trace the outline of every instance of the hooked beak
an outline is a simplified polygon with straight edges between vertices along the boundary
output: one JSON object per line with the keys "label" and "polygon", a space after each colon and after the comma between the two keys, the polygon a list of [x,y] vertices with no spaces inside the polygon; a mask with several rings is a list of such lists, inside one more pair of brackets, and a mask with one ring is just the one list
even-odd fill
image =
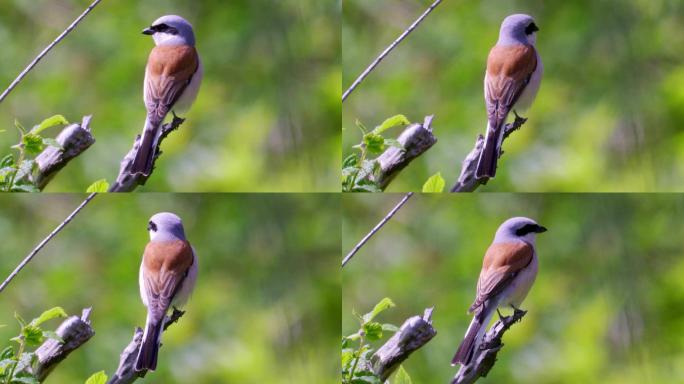
{"label": "hooked beak", "polygon": [[150,27],[146,28],[142,31],[142,34],[147,35],[152,35],[156,32]]}
{"label": "hooked beak", "polygon": [[547,231],[547,228],[543,226],[538,225],[535,231],[537,233],[542,233]]}

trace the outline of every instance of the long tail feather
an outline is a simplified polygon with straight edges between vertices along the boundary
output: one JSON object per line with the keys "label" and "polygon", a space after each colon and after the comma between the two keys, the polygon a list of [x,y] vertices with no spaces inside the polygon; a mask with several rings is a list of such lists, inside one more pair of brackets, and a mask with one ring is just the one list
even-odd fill
{"label": "long tail feather", "polygon": [[152,158],[158,137],[158,130],[161,124],[153,121],[148,117],[146,120],[141,140],[140,146],[136,154],[131,170],[131,174],[140,173],[148,176],[151,171]]}
{"label": "long tail feather", "polygon": [[494,305],[486,305],[481,312],[476,313],[467,330],[465,336],[451,362],[452,365],[460,364],[465,365],[469,364],[475,352],[480,346],[482,342],[489,323],[497,305],[493,303]]}
{"label": "long tail feather", "polygon": [[482,177],[494,178],[496,174],[497,164],[499,153],[499,146],[501,131],[501,124],[497,127],[492,127],[489,123],[488,125],[484,145],[479,159],[475,174],[476,178],[484,178]]}
{"label": "long tail feather", "polygon": [[163,321],[151,319],[148,317],[142,340],[140,349],[136,360],[135,367],[136,371],[148,370],[155,371],[157,364],[157,360],[161,333],[163,325]]}
{"label": "long tail feather", "polygon": [[465,336],[453,358],[451,362],[452,365],[460,364],[465,365],[467,364],[471,357],[476,337],[483,325],[480,320],[478,316],[474,316],[466,332]]}

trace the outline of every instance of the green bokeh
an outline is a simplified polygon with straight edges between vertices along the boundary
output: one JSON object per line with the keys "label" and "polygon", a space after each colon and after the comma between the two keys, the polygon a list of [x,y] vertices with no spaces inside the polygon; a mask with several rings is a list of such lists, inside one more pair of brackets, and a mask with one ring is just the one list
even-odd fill
{"label": "green bokeh", "polygon": [[[163,210],[174,211],[183,218],[187,236],[197,251],[200,268],[196,288],[186,308],[187,314],[164,334],[158,370],[148,375],[145,382],[160,383],[332,383],[339,368],[340,302],[340,278],[338,260],[340,243],[339,214],[339,197],[334,195],[172,195],[152,194],[98,195],[65,229],[54,238],[0,295],[0,345],[10,345],[8,339],[18,333],[18,325],[12,316],[15,311],[25,318],[31,318],[54,306],[62,306],[69,314],[79,314],[82,308],[93,306],[92,323],[97,334],[60,364],[48,381],[56,383],[80,383],[91,374],[104,369],[110,376],[116,368],[121,351],[130,341],[135,326],[143,325],[146,311],[139,298],[138,271],[142,251],[148,240],[146,225],[150,215]],[[81,201],[82,195],[53,195],[47,196],[0,196],[0,274],[4,279],[23,257]],[[52,320],[45,328],[52,329],[60,322]]]}
{"label": "green bokeh", "polygon": [[[483,195],[414,196],[361,250],[343,270],[343,334],[352,334],[358,327],[352,312],[365,313],[382,297],[390,297],[398,306],[379,315],[378,321],[397,324],[431,306],[435,307],[433,318],[437,334],[433,340],[410,357],[404,365],[416,383],[445,383],[458,370],[449,363],[472,317],[465,312],[472,302],[483,256],[501,222],[510,217],[524,215],[535,219],[550,230],[537,238],[540,268],[536,281],[522,307],[530,312],[505,335],[503,348],[493,369],[483,383],[599,383],[606,384],[671,383],[684,381],[684,305],[684,247],[681,242],[684,237],[684,198],[680,195],[587,195],[555,194],[539,195],[487,194]],[[383,196],[343,196],[343,250],[348,251],[388,212],[401,196],[391,194]]]}
{"label": "green bokeh", "polygon": [[[485,132],[486,114],[483,98],[483,81],[486,56],[497,38],[500,23],[507,14],[524,12],[534,16],[540,28],[537,45],[544,63],[545,73],[537,100],[527,113],[528,123],[506,141],[497,179],[480,190],[537,192],[552,191],[684,191],[684,138],[681,128],[684,118],[684,3],[678,0],[579,0],[557,1],[527,0],[485,0],[481,1],[443,1],[369,76],[345,102],[343,110],[343,151],[350,154],[352,145],[360,141],[360,132],[355,126],[356,118],[371,128],[396,113],[406,114],[412,122],[422,122],[425,115],[436,115],[433,124],[438,143],[406,169],[390,186],[389,191],[418,191],[430,175],[440,171],[452,186],[457,177],[461,162],[472,148],[477,134]],[[348,86],[376,56],[422,13],[433,0],[349,0],[344,3],[342,28],[343,62],[343,86]]]}
{"label": "green bokeh", "polygon": [[[153,45],[151,39],[139,33],[160,15],[171,13],[182,15],[194,24],[205,75],[197,102],[188,114],[186,123],[163,144],[163,155],[153,176],[142,190],[191,192],[216,191],[337,191],[338,176],[330,171],[337,168],[340,151],[340,5],[338,0],[230,0],[123,0],[109,1],[105,0],[29,74],[0,106],[0,153],[6,153],[18,139],[13,127],[14,119],[29,127],[54,114],[63,114],[71,121],[80,121],[83,115],[93,114],[92,127],[97,143],[65,169],[48,187],[48,191],[83,192],[91,182],[103,178],[113,181],[118,171],[119,163],[143,127],[145,110],[142,100],[142,84],[147,56]],[[3,90],[30,61],[89,5],[92,0],[5,0],[0,3],[0,44],[3,48],[0,64],[0,82]]]}

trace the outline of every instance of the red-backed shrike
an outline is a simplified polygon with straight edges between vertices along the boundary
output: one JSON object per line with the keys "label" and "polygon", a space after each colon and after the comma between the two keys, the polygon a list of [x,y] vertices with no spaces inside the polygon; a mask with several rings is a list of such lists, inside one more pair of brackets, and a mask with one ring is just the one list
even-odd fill
{"label": "red-backed shrike", "polygon": [[195,47],[195,38],[192,25],[180,16],[172,15],[166,15],[156,20],[150,27],[145,29],[142,33],[152,36],[156,45],[150,53],[146,67],[144,83],[144,100],[147,111],[147,116],[141,139],[140,147],[134,160],[131,172],[149,175],[151,171],[154,149],[157,145],[161,132],[160,127],[169,111],[182,113],[189,109],[197,95],[203,75],[203,69],[199,55]]}
{"label": "red-backed shrike", "polygon": [[537,26],[531,16],[520,14],[515,14],[505,18],[501,26],[498,43],[491,49],[488,58],[484,86],[485,101],[488,117],[488,122],[484,145],[476,170],[476,178],[487,177],[492,178],[496,175],[497,162],[501,149],[506,119],[511,109],[516,113],[529,108],[534,100],[541,82],[543,67],[541,59],[535,47]]}
{"label": "red-backed shrike", "polygon": [[529,291],[535,279],[538,268],[538,261],[535,246],[536,234],[544,232],[548,230],[527,217],[516,217],[507,220],[499,227],[492,243],[485,254],[477,286],[476,299],[468,310],[475,315],[452,361],[452,365],[459,363],[466,366],[481,343],[491,317],[498,307],[510,306],[516,311]]}
{"label": "red-backed shrike", "polygon": [[139,274],[139,282],[141,298],[148,311],[146,322],[141,345],[135,365],[136,370],[155,370],[157,365],[157,358],[164,324],[168,310],[173,306],[174,308],[184,305],[187,301],[194,287],[198,269],[198,262],[194,250],[186,239],[182,222],[180,218],[174,214],[163,212],[151,217],[148,226],[150,241],[145,248]]}

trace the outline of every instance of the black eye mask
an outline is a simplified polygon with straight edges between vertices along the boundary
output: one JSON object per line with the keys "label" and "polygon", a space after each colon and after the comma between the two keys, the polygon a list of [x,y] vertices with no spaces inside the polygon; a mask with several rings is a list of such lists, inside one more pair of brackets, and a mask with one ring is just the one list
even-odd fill
{"label": "black eye mask", "polygon": [[155,25],[154,25],[142,32],[149,35],[156,33],[165,33],[169,34],[176,35],[178,34],[178,30],[175,28],[163,23]]}
{"label": "black eye mask", "polygon": [[150,230],[156,232],[157,230],[157,226],[153,221],[149,221],[147,228],[149,232]]}
{"label": "black eye mask", "polygon": [[515,231],[516,235],[521,237],[526,235],[530,233],[542,233],[547,231],[548,230],[544,227],[536,224],[526,224],[520,228]]}
{"label": "black eye mask", "polygon": [[539,29],[535,23],[533,22],[526,27],[525,31],[526,35],[530,35],[535,32],[538,31],[539,31]]}

